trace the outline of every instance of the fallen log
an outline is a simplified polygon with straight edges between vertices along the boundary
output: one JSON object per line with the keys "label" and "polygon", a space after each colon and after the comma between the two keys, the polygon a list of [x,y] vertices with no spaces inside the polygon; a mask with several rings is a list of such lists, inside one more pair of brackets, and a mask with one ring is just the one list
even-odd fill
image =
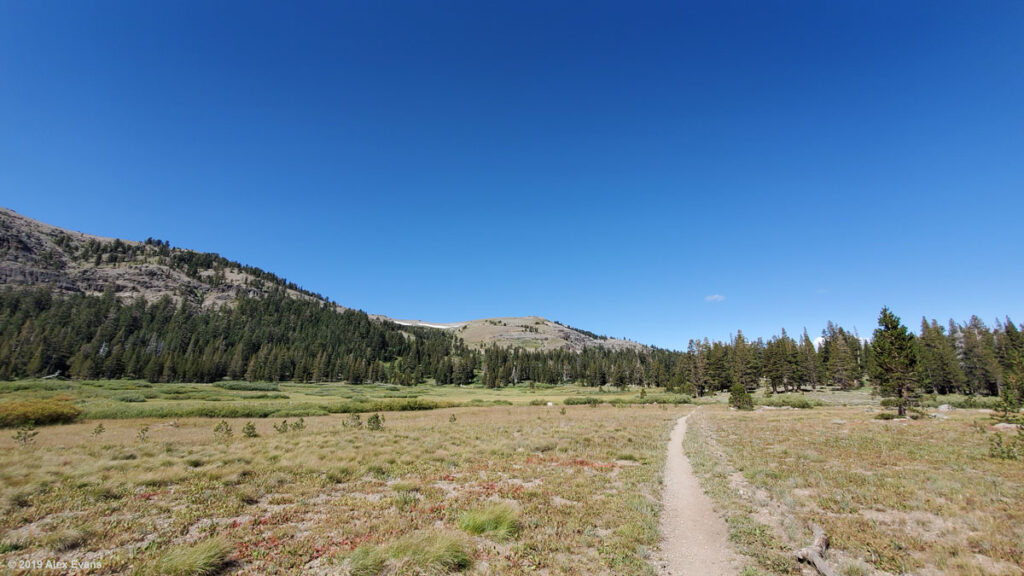
{"label": "fallen log", "polygon": [[810,546],[803,548],[796,552],[796,556],[799,561],[811,563],[821,576],[840,576],[825,562],[824,557],[829,545],[829,540],[827,535],[821,527],[815,524],[812,527],[814,538],[813,542]]}
{"label": "fallen log", "polygon": [[46,376],[44,376],[40,379],[44,379],[42,380],[57,378],[61,376],[61,371],[58,370],[58,371],[53,374]]}

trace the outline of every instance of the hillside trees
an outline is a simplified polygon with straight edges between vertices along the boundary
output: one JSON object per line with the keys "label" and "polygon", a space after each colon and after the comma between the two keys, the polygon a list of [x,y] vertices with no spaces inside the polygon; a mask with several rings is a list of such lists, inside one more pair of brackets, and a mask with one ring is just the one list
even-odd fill
{"label": "hillside trees", "polygon": [[148,304],[141,300],[127,304],[120,303],[109,293],[100,297],[77,294],[66,298],[53,297],[47,288],[0,291],[0,378],[47,375],[60,371],[76,378],[145,378],[152,381],[193,381],[206,382],[227,377],[279,381],[365,380],[385,373],[382,367],[402,358],[402,370],[391,370],[390,378],[409,382],[438,370],[445,358],[469,354],[461,342],[445,332],[371,320],[362,312],[349,310],[339,313],[330,305],[292,298],[279,289],[263,299],[240,297],[233,307],[205,310],[163,299]]}

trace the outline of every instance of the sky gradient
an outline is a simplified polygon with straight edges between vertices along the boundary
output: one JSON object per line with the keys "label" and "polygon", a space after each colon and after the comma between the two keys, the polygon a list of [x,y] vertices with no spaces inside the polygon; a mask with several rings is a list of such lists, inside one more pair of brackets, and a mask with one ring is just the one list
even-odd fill
{"label": "sky gradient", "polygon": [[831,320],[869,336],[881,307],[887,304],[916,330],[920,317],[1024,320],[1024,33],[1024,2],[743,2],[669,3],[467,2],[284,3],[172,2],[0,2],[0,205],[54,225],[102,235],[140,240],[150,236],[264,268],[346,305],[395,317],[440,321],[536,314],[601,333],[681,349],[690,338],[726,339],[739,328],[752,338],[808,328],[813,337]]}

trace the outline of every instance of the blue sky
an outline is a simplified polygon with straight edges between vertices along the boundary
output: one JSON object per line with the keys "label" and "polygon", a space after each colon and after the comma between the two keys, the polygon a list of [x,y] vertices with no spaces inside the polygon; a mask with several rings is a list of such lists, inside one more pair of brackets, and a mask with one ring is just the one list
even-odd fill
{"label": "blue sky", "polygon": [[888,305],[915,328],[921,316],[1024,320],[1022,215],[1024,208],[1024,2],[740,2],[672,3],[461,2],[262,3],[258,2],[0,2],[0,205],[63,227],[135,240],[153,236],[265,268],[349,306],[397,317],[441,321],[533,313],[614,336],[680,349],[694,337],[728,338],[737,328],[754,337],[808,328],[814,336],[829,319],[869,335],[881,306]]}

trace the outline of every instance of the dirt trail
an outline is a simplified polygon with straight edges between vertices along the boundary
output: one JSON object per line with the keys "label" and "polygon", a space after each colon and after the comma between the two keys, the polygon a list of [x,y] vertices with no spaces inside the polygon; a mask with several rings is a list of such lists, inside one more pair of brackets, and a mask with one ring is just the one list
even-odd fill
{"label": "dirt trail", "polygon": [[661,574],[675,576],[706,575],[713,576],[735,576],[742,568],[741,562],[728,543],[728,531],[725,522],[715,513],[710,498],[704,494],[682,447],[687,425],[685,416],[679,419],[671,434],[664,477],[664,506],[661,517],[661,530],[662,534],[661,555],[664,560]]}

